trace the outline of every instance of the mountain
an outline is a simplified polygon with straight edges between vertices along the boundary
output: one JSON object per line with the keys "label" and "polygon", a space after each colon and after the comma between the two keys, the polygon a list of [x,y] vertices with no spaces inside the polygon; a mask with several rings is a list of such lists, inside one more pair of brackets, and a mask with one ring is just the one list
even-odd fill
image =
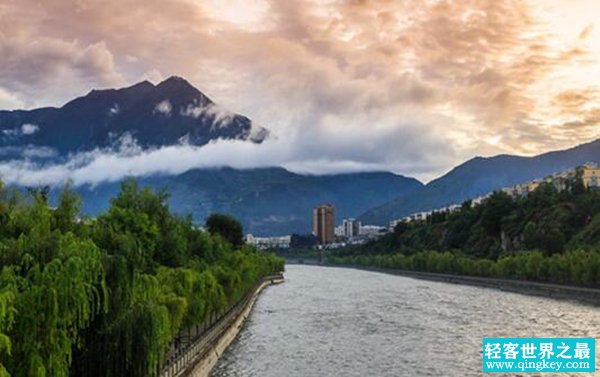
{"label": "mountain", "polygon": [[[312,210],[316,205],[328,202],[335,206],[337,223],[344,218],[357,216],[368,209],[420,188],[423,184],[412,178],[408,178],[390,173],[359,173],[319,176],[295,174],[282,168],[267,168],[244,170],[237,170],[229,168],[218,169],[197,169],[175,176],[156,176],[139,179],[139,184],[156,189],[167,189],[171,196],[169,201],[172,209],[181,214],[191,214],[197,223],[203,223],[206,216],[212,212],[224,212],[232,214],[241,220],[246,231],[255,235],[281,235],[295,233],[311,233]],[[109,199],[118,193],[120,183],[106,183],[93,187],[85,185],[76,189],[84,200],[84,212],[92,216],[108,208]]]}
{"label": "mountain", "polygon": [[[58,108],[44,108],[27,111],[0,111],[0,161],[45,164],[66,164],[88,158],[84,153],[78,160],[79,153],[100,149],[107,153],[118,152],[127,147],[149,149],[178,144],[204,145],[215,139],[229,139],[260,143],[270,135],[268,130],[255,124],[248,118],[225,110],[182,78],[172,77],[156,85],[146,81],[121,89],[95,90]],[[206,216],[212,212],[226,212],[238,217],[243,223],[247,231],[260,235],[307,233],[311,230],[312,208],[319,203],[330,202],[336,206],[338,219],[356,216],[363,212],[422,186],[419,181],[388,173],[368,173],[316,176],[295,174],[281,168],[238,170],[226,169],[194,169],[178,175],[157,175],[139,178],[140,185],[158,189],[166,189],[171,193],[170,204],[173,210],[182,214],[191,214],[197,223],[203,223]],[[108,207],[110,198],[118,194],[120,182],[85,185],[76,188],[84,200],[84,212],[89,215],[96,215]],[[53,189],[52,194],[55,199],[58,189]]]}
{"label": "mountain", "polygon": [[359,217],[363,222],[377,224],[388,224],[391,220],[399,218],[415,212],[425,211],[446,206],[450,204],[459,204],[465,200],[486,194],[494,190],[543,177],[589,162],[600,163],[600,139],[570,149],[551,152],[532,157],[524,157],[508,155],[500,155],[488,158],[476,157],[458,166],[443,176],[431,182],[408,195],[402,196],[366,212]]}
{"label": "mountain", "polygon": [[156,85],[145,81],[127,88],[102,90],[93,90],[85,96],[74,99],[60,108],[44,108],[27,111],[0,111],[0,158],[10,158],[31,157],[24,154],[35,149],[45,151],[44,156],[64,156],[68,154],[100,148],[116,147],[125,140],[135,139],[141,148],[147,148],[184,143],[203,145],[214,139],[230,139],[245,140],[260,143],[269,135],[268,130],[255,124],[245,116],[234,114],[222,108],[182,78],[172,77]]}

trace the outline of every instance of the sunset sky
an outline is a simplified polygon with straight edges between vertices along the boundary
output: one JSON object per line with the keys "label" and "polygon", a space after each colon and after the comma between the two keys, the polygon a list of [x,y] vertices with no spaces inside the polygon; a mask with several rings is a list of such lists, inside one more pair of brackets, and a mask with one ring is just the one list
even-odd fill
{"label": "sunset sky", "polygon": [[[600,137],[600,4],[597,0],[473,1],[404,1],[154,0],[37,0],[4,0],[0,2],[0,109],[58,106],[95,88],[122,87],[146,79],[156,83],[172,75],[182,76],[222,106],[245,115],[273,131],[276,136],[269,161],[295,170],[315,173],[385,169],[427,180],[474,156],[504,153],[530,155],[571,146]],[[251,152],[239,150],[238,159]],[[256,158],[256,165],[264,164],[264,158]]]}

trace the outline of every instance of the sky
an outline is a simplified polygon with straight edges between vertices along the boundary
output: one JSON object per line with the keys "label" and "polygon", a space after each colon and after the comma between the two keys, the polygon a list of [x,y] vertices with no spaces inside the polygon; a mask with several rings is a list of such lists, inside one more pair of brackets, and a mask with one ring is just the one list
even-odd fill
{"label": "sky", "polygon": [[[0,109],[58,106],[95,88],[123,87],[146,79],[156,83],[172,75],[182,76],[221,106],[245,115],[272,131],[275,137],[260,148],[224,142],[190,155],[163,151],[170,156],[165,172],[188,165],[179,156],[209,164],[249,167],[277,164],[298,172],[319,173],[371,170],[388,170],[428,181],[473,156],[489,156],[502,153],[532,155],[567,147],[600,138],[600,3],[596,0],[449,1],[379,0],[338,1],[334,0],[103,0],[3,0],[0,4]],[[123,165],[135,169],[136,160],[129,160]]]}

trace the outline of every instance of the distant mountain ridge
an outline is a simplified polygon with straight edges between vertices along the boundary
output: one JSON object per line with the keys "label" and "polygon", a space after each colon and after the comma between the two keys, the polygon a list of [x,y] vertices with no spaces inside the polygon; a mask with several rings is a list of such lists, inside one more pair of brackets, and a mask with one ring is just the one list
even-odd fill
{"label": "distant mountain ridge", "polygon": [[367,211],[359,217],[363,222],[386,225],[393,220],[415,212],[431,210],[453,204],[459,204],[465,200],[486,194],[492,191],[546,176],[589,162],[594,162],[600,164],[600,139],[595,141],[564,150],[550,152],[532,157],[524,157],[508,155],[500,155],[488,158],[476,157],[456,167],[443,176],[432,181],[426,185],[408,195],[403,196]]}
{"label": "distant mountain ridge", "polygon": [[[363,173],[317,176],[295,174],[281,168],[269,168],[242,170],[226,169],[196,169],[174,176],[158,175],[140,178],[141,184],[157,188],[166,188],[172,193],[171,204],[177,213],[191,213],[199,224],[211,212],[227,212],[240,218],[248,231],[260,235],[307,233],[310,229],[312,206],[326,202],[332,202],[337,207],[337,218],[358,217],[363,223],[385,225],[391,220],[416,212],[438,208],[482,195],[497,189],[538,178],[588,162],[600,162],[600,139],[571,149],[547,153],[533,157],[502,155],[486,158],[476,157],[458,166],[448,173],[424,186],[417,180],[389,173]],[[121,89],[94,90],[58,108],[49,107],[31,110],[0,111],[0,161],[37,161],[42,168],[46,162],[64,164],[79,153],[100,149],[109,154],[123,147],[150,149],[179,144],[202,146],[214,140],[223,139],[262,143],[270,134],[269,130],[253,123],[249,118],[223,109],[184,79],[174,76],[156,85],[146,81]],[[77,187],[84,198],[87,213],[93,215],[106,208],[110,197],[116,195],[119,182]]]}
{"label": "distant mountain ridge", "polygon": [[[190,214],[197,223],[203,223],[206,216],[213,212],[222,212],[232,214],[241,220],[246,232],[261,236],[297,233],[307,234],[311,232],[312,210],[314,206],[324,203],[332,203],[336,209],[336,221],[340,222],[344,218],[357,216],[370,208],[384,203],[401,195],[409,193],[421,187],[422,183],[415,179],[401,176],[391,173],[355,173],[319,176],[295,174],[282,168],[266,168],[243,170],[227,168],[195,169],[176,176],[155,176],[139,179],[140,185],[158,189],[166,189],[170,194],[169,202],[173,210],[181,214]],[[119,183],[103,183],[94,187],[85,185],[77,188],[84,201],[84,212],[90,215],[94,215],[103,211],[108,207],[109,199],[118,193]]]}
{"label": "distant mountain ridge", "polygon": [[[119,152],[122,147],[149,149],[182,144],[201,146],[218,139],[238,140],[261,144],[270,134],[267,129],[252,123],[247,117],[230,112],[220,107],[209,98],[182,78],[172,77],[156,85],[146,81],[122,89],[93,90],[86,95],[75,99],[58,108],[45,108],[30,110],[0,111],[0,160],[39,162],[38,166],[67,164],[80,153],[100,149],[107,154]],[[179,175],[152,175],[137,178],[141,186],[169,190],[172,209],[181,214],[191,214],[196,222],[201,224],[211,212],[231,213],[242,221],[247,231],[259,235],[306,233],[311,231],[312,207],[329,201],[337,207],[337,218],[355,217],[366,210],[423,186],[419,181],[390,173],[363,173],[320,176],[294,174],[282,168],[268,168],[241,170],[226,168],[193,169]],[[118,193],[120,182],[75,187],[83,198],[85,214],[96,215],[108,207],[110,198]]]}
{"label": "distant mountain ridge", "polygon": [[267,129],[252,123],[249,118],[227,111],[216,104],[209,98],[182,78],[174,76],[156,85],[146,81],[122,89],[93,90],[87,95],[77,98],[58,108],[44,108],[32,110],[0,111],[0,158],[21,158],[23,149],[44,148],[52,151],[59,156],[99,148],[107,148],[119,143],[122,138],[134,139],[142,148],[157,147],[185,143],[202,146],[212,140],[221,139],[247,140],[259,144],[270,134]]}

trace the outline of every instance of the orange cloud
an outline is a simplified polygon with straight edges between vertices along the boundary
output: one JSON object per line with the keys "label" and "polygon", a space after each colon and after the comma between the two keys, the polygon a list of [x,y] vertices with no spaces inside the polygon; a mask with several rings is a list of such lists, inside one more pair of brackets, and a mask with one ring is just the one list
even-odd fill
{"label": "orange cloud", "polygon": [[[0,91],[6,98],[22,98],[29,106],[59,104],[94,87],[108,87],[149,77],[158,78],[176,74],[186,77],[225,107],[244,113],[283,136],[308,144],[303,135],[359,135],[367,142],[381,142],[382,137],[414,138],[413,143],[435,147],[445,145],[443,156],[431,157],[430,151],[404,153],[385,142],[385,153],[376,153],[377,162],[397,171],[431,176],[474,154],[508,153],[535,153],[599,136],[592,127],[574,127],[576,121],[595,125],[593,113],[576,119],[572,113],[578,109],[588,112],[597,105],[596,88],[572,83],[572,75],[584,65],[597,64],[599,58],[586,43],[594,40],[595,24],[584,21],[570,42],[555,37],[563,32],[559,25],[544,18],[546,2],[531,1],[445,0],[438,1],[386,0],[322,1],[316,0],[260,1],[254,9],[238,9],[219,1],[183,0],[107,0],[102,2],[86,0],[23,0],[0,3],[0,55],[7,58],[0,67]],[[372,157],[363,149],[360,155],[350,155],[351,146],[326,145],[348,159],[367,161]],[[552,0],[559,10],[569,3]],[[415,162],[413,171],[404,163],[408,158]],[[252,7],[253,2],[243,2],[245,8]]]}

